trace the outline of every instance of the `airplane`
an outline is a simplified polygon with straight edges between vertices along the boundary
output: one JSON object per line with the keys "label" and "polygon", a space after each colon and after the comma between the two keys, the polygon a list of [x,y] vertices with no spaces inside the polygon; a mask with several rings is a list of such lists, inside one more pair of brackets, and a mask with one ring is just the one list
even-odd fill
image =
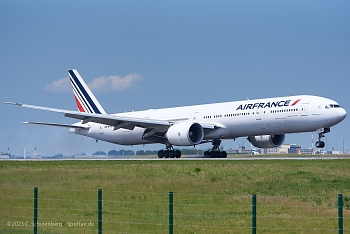
{"label": "airplane", "polygon": [[318,140],[315,144],[317,148],[324,148],[325,144],[321,139],[325,133],[330,132],[330,128],[344,120],[348,113],[335,101],[323,97],[307,95],[290,96],[207,104],[158,109],[153,109],[113,114],[106,113],[76,69],[68,71],[78,111],[60,109],[9,102],[4,103],[28,108],[59,113],[80,121],[73,124],[64,124],[37,122],[23,122],[27,124],[43,125],[67,128],[73,133],[120,145],[140,145],[160,143],[165,145],[165,149],[158,151],[158,158],[181,158],[181,151],[174,150],[173,146],[194,146],[209,142],[213,145],[211,150],[205,151],[204,155],[216,158],[226,158],[228,153],[220,150],[221,140],[234,139],[245,136],[253,146],[259,148],[273,148],[278,147],[284,143],[286,134],[318,131]]}

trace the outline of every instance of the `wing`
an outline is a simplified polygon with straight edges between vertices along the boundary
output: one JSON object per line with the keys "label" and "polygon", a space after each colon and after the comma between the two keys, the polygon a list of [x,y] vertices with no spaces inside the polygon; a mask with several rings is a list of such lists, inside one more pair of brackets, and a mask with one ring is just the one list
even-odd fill
{"label": "wing", "polygon": [[[137,126],[138,127],[145,128],[144,138],[160,133],[165,133],[168,129],[173,123],[167,121],[151,119],[128,117],[120,116],[116,115],[102,114],[90,113],[82,112],[60,109],[44,107],[12,102],[5,102],[5,104],[9,104],[23,107],[33,109],[47,111],[64,114],[64,116],[82,121],[82,125],[91,122],[112,126],[114,127],[114,130],[120,129],[120,128],[132,130]],[[59,124],[36,122],[23,122],[29,124],[52,126],[60,127],[73,128],[88,129],[89,127],[82,126],[78,125],[73,125]],[[201,125],[203,128],[205,135],[221,127],[216,124],[202,123]]]}

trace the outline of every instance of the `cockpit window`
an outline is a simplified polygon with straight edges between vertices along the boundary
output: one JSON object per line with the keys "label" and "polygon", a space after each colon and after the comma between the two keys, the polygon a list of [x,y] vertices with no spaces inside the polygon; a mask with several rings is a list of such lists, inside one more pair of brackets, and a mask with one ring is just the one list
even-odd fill
{"label": "cockpit window", "polygon": [[336,104],[328,104],[324,107],[327,109],[334,108],[340,108],[340,105]]}

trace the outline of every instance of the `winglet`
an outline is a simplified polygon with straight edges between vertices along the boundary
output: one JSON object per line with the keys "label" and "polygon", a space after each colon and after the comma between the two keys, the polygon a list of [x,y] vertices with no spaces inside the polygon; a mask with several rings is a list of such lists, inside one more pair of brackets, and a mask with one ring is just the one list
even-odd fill
{"label": "winglet", "polygon": [[77,70],[69,70],[68,72],[72,86],[76,103],[79,111],[82,112],[101,114],[106,114],[105,110],[102,107],[83,79],[80,75]]}

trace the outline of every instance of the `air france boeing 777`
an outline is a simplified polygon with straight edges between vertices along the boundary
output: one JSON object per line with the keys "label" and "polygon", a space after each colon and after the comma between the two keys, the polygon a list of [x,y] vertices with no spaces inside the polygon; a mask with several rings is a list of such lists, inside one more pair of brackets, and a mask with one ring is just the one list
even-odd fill
{"label": "air france boeing 777", "polygon": [[182,152],[173,149],[173,146],[193,146],[204,143],[211,142],[213,146],[211,151],[206,151],[204,155],[214,157],[227,157],[227,153],[219,149],[222,140],[246,137],[257,148],[271,148],[281,146],[285,139],[285,134],[318,131],[318,140],[315,147],[322,148],[326,145],[321,139],[325,133],[330,132],[330,128],[346,118],[346,111],[335,101],[322,97],[306,95],[291,96],[261,99],[218,103],[139,111],[114,114],[107,114],[82,78],[76,70],[68,70],[78,111],[67,110],[43,107],[11,102],[6,103],[34,109],[61,113],[65,116],[79,120],[79,122],[71,125],[63,124],[36,122],[24,122],[28,124],[46,125],[69,128],[73,133],[116,144],[125,145],[134,145],[160,143],[165,145],[165,149],[158,152],[158,157],[180,157]]}

